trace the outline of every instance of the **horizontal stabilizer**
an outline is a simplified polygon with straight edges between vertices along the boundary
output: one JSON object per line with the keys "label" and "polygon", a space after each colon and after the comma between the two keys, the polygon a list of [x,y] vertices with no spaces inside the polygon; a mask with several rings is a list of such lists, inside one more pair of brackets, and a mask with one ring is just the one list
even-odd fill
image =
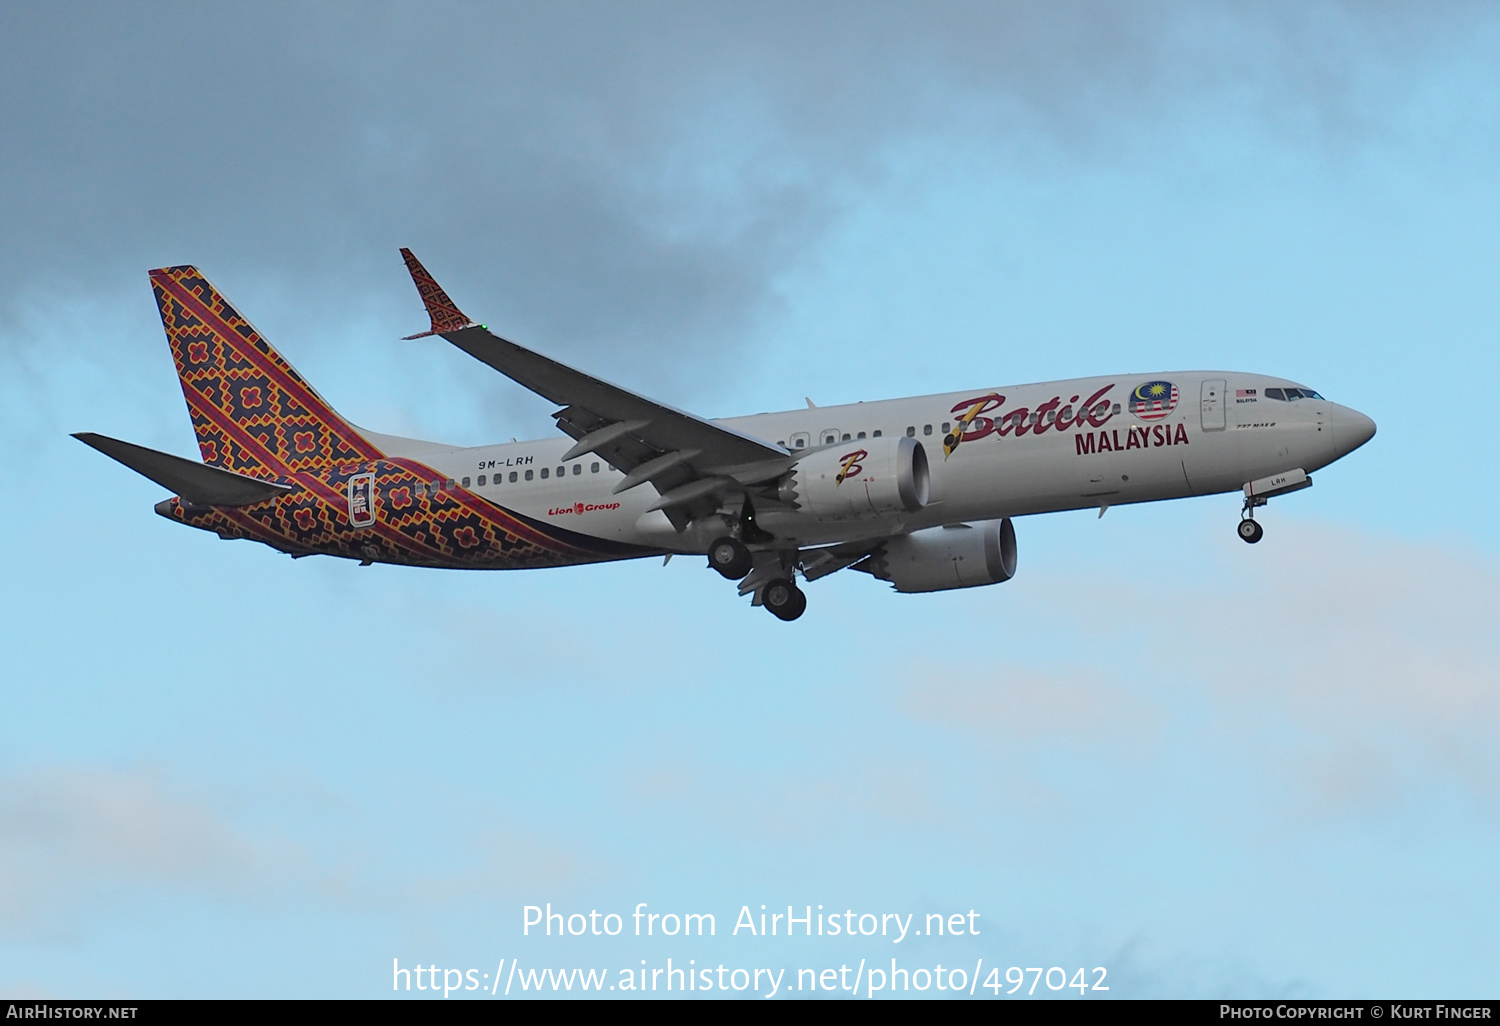
{"label": "horizontal stabilizer", "polygon": [[74,433],[74,437],[178,495],[194,505],[239,507],[257,503],[292,490],[291,486],[249,477],[94,433]]}

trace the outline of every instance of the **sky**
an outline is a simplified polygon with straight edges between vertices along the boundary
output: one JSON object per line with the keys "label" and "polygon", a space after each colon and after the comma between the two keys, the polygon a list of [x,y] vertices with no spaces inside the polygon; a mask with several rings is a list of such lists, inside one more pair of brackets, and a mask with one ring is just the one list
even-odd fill
{"label": "sky", "polygon": [[[894,995],[952,999],[959,965],[977,997],[1010,999],[1009,967],[1083,969],[1108,992],[1034,987],[1048,998],[1493,997],[1500,988],[1500,671],[1500,548],[1488,520],[1500,497],[1485,383],[1498,372],[1500,11],[1478,2],[855,4],[3,4],[0,15],[0,450],[13,497],[0,508],[7,583],[0,596],[0,993],[21,997],[391,997],[395,968],[475,969],[482,989],[395,991],[398,998],[485,999],[497,974],[523,997],[527,971],[725,966],[732,996],[768,996],[770,975],[735,991],[733,969],[783,971],[778,997],[809,996],[875,998],[873,967],[945,968],[950,986]],[[411,246],[465,311],[508,337],[660,400],[710,417],[1106,373],[1223,367],[1291,378],[1375,419],[1376,439],[1263,512],[1264,542],[1239,543],[1235,495],[1019,520],[1020,573],[1002,586],[907,597],[859,573],[815,582],[802,620],[775,622],[691,557],[539,571],[464,573],[301,559],[179,528],[151,513],[162,490],[67,437],[85,429],[192,456],[193,438],[144,272],[196,263],[342,414],[374,429],[470,445],[549,433],[551,406],[442,343],[399,341],[427,324],[396,249]],[[733,926],[762,907],[885,916],[975,913],[962,935],[767,937]],[[620,936],[523,934],[526,907],[622,916]],[[714,937],[634,937],[632,912],[713,913]],[[835,990],[795,990],[800,971],[844,967]]]}

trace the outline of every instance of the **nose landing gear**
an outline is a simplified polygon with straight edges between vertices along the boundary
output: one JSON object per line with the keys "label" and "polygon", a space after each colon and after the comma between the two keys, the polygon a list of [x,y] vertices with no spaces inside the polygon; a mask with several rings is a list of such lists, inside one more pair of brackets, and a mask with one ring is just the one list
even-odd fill
{"label": "nose landing gear", "polygon": [[1254,509],[1267,503],[1267,499],[1259,496],[1247,496],[1242,510],[1242,518],[1238,525],[1237,530],[1239,537],[1247,543],[1252,544],[1258,543],[1263,537],[1264,533],[1263,528],[1254,519]]}

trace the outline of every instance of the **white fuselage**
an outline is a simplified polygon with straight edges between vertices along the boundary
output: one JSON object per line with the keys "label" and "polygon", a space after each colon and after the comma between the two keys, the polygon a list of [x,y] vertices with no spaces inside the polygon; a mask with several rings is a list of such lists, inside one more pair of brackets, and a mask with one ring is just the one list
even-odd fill
{"label": "white fuselage", "polygon": [[[1272,399],[1266,389],[1301,389],[1291,381],[1240,372],[1200,371],[1077,379],[728,418],[714,422],[797,452],[912,434],[925,447],[931,466],[931,501],[917,512],[835,518],[793,509],[764,509],[758,522],[781,542],[807,545],[895,535],[938,525],[1056,511],[1154,501],[1237,490],[1250,481],[1294,469],[1316,471],[1369,439],[1375,427],[1364,415],[1320,398]],[[486,499],[534,519],[593,537],[669,550],[701,551],[705,540],[675,531],[663,513],[649,511],[658,496],[649,485],[611,494],[623,475],[593,454],[562,462],[571,441],[564,437],[469,448],[421,447],[420,460]],[[1144,382],[1174,385],[1173,401],[1133,413],[1130,397]],[[944,459],[943,436],[979,403],[981,408],[955,450]]]}

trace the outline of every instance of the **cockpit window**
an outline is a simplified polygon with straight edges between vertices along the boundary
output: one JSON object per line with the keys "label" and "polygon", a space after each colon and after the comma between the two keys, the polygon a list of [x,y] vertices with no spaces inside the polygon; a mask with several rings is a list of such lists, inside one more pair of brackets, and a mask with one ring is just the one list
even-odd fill
{"label": "cockpit window", "polygon": [[1304,398],[1324,400],[1320,394],[1310,389],[1292,388],[1267,388],[1263,391],[1267,398],[1283,401],[1297,401]]}

